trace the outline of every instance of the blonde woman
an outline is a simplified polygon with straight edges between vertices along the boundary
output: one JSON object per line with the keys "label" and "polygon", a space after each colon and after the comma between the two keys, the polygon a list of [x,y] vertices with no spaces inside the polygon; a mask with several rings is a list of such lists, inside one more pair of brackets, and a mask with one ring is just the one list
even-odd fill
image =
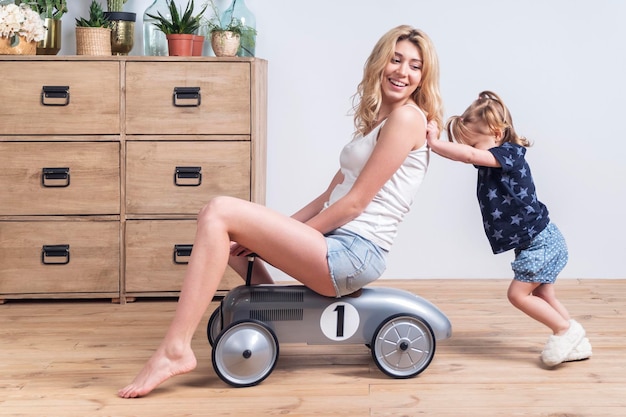
{"label": "blonde woman", "polygon": [[[252,252],[319,294],[330,297],[339,297],[353,292],[379,277],[385,269],[386,258],[396,235],[398,225],[407,213],[427,170],[429,159],[426,137],[427,124],[437,131],[442,128],[442,109],[439,87],[438,59],[430,39],[421,31],[408,26],[400,26],[389,31],[379,40],[365,64],[363,78],[354,97],[355,135],[340,154],[340,168],[325,191],[303,208],[290,217],[254,203],[229,197],[216,197],[199,212],[194,247],[186,273],[175,315],[161,344],[130,385],[119,390],[118,395],[125,398],[143,396],[172,376],[188,372],[196,368],[196,358],[191,348],[191,338],[214,295],[227,264],[244,276],[247,254]],[[255,267],[252,283],[272,283],[271,277],[261,263]]]}
{"label": "blonde woman", "polygon": [[556,297],[554,286],[557,276],[566,265],[568,258],[566,242],[556,225],[551,222],[547,207],[538,200],[530,168],[525,159],[526,148],[530,146],[529,141],[516,133],[510,113],[498,95],[489,91],[483,91],[461,116],[451,117],[445,125],[450,142],[436,140],[436,135],[429,132],[427,140],[432,151],[446,158],[475,165],[478,170],[477,194],[483,219],[484,229],[494,254],[514,250],[515,259],[512,263],[514,278],[509,286],[507,295],[510,302],[524,313],[550,328],[553,332],[545,345],[541,358],[545,365],[552,367],[564,362],[589,358],[592,353],[590,344],[581,325],[571,318],[567,310]]}

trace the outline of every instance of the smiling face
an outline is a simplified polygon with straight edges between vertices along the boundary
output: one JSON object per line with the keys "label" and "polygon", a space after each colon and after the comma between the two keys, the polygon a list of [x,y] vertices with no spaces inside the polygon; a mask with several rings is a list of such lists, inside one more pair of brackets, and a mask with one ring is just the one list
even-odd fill
{"label": "smiling face", "polygon": [[394,55],[386,66],[383,73],[382,90],[384,100],[401,104],[407,103],[413,93],[420,86],[422,75],[422,67],[423,63],[421,54],[417,46],[408,40],[401,40],[396,43]]}

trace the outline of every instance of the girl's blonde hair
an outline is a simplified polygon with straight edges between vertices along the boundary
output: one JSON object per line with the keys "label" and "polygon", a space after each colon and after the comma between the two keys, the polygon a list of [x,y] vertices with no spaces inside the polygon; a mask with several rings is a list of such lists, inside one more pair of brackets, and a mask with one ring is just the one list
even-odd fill
{"label": "girl's blonde hair", "polygon": [[416,46],[420,52],[423,60],[421,81],[420,85],[412,95],[412,99],[425,113],[429,121],[435,121],[440,131],[443,126],[443,110],[442,101],[439,90],[439,65],[437,55],[431,40],[424,32],[407,25],[402,25],[388,31],[377,43],[365,63],[363,79],[357,87],[357,91],[353,97],[355,135],[368,133],[375,126],[382,101],[381,85],[385,68],[394,56],[396,43],[403,40],[408,40]]}
{"label": "girl's blonde hair", "polygon": [[[484,91],[479,94],[477,99],[468,107],[462,115],[458,116],[453,116],[447,121],[445,129],[449,140],[465,144],[464,140],[470,133],[487,133],[495,135],[498,133],[502,134],[502,142],[511,142],[526,147],[532,146],[530,141],[516,133],[513,124],[512,118],[508,109],[498,95],[490,91]],[[487,128],[489,132],[477,132],[471,128]]]}

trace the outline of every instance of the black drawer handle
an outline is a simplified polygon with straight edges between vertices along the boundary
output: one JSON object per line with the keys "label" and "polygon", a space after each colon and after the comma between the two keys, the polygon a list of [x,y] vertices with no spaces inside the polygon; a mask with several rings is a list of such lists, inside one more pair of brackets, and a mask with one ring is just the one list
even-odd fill
{"label": "black drawer handle", "polygon": [[177,107],[199,107],[201,103],[200,87],[175,87],[173,94],[173,105]]}
{"label": "black drawer handle", "polygon": [[178,186],[197,186],[201,185],[202,181],[202,168],[194,166],[190,167],[177,166],[175,169],[174,178],[174,184]]}
{"label": "black drawer handle", "polygon": [[70,167],[63,167],[61,168],[42,168],[41,182],[43,187],[68,187],[70,184]]}
{"label": "black drawer handle", "polygon": [[42,249],[41,260],[42,264],[47,265],[64,265],[70,262],[70,244],[62,244],[60,245],[43,245]]}
{"label": "black drawer handle", "polygon": [[187,260],[180,261],[179,258],[184,257],[188,257],[192,254],[193,244],[177,244],[174,246],[173,259],[174,264],[187,264],[190,262]]}
{"label": "black drawer handle", "polygon": [[41,104],[45,106],[66,106],[69,104],[70,100],[69,86],[42,86],[41,99]]}

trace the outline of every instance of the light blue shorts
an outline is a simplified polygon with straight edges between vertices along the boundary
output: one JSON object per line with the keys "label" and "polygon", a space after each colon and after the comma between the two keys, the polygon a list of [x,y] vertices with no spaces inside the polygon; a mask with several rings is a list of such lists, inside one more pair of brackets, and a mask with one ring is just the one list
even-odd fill
{"label": "light blue shorts", "polygon": [[352,293],[380,277],[386,268],[386,260],[387,252],[372,242],[352,232],[339,228],[325,235],[328,248],[327,260],[333,284],[338,297]]}
{"label": "light blue shorts", "polygon": [[556,225],[549,223],[542,232],[533,238],[528,246],[523,248],[515,249],[515,259],[511,264],[514,274],[514,279],[523,282],[550,284],[554,283],[558,275],[563,269],[567,263],[568,259],[568,249],[564,238]]}

